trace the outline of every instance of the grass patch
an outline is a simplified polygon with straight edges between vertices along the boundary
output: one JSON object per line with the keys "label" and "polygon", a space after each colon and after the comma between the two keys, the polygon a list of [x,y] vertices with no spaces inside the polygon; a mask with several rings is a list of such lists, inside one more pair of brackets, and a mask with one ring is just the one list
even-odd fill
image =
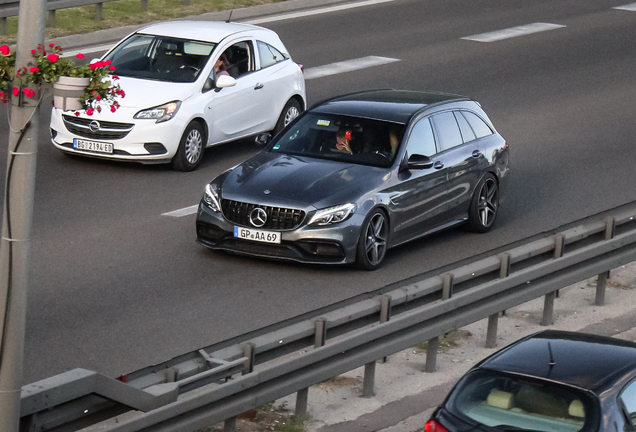
{"label": "grass patch", "polygon": [[276,424],[275,429],[276,431],[285,432],[304,432],[304,423],[305,419],[302,417],[291,416],[286,422]]}
{"label": "grass patch", "polygon": [[[119,0],[103,4],[103,20],[95,21],[95,5],[85,6],[58,10],[56,14],[56,27],[46,27],[46,38],[52,38],[76,34],[80,34],[135,24],[140,24],[171,19],[180,18],[211,12],[230,10],[233,4],[235,9],[262,4],[277,3],[285,0],[222,0],[190,0],[190,6],[184,6],[182,0],[148,0],[148,11],[140,12],[140,0]],[[15,43],[18,23],[17,17],[8,17],[7,22],[7,35],[0,35],[0,43],[7,44]]]}
{"label": "grass patch", "polygon": [[[447,333],[439,338],[439,350],[442,352],[451,348],[457,347],[459,344],[459,340],[467,338],[473,335],[469,331],[465,330],[458,330]],[[428,347],[428,341],[420,343],[414,347],[416,351],[420,352],[425,352]]]}

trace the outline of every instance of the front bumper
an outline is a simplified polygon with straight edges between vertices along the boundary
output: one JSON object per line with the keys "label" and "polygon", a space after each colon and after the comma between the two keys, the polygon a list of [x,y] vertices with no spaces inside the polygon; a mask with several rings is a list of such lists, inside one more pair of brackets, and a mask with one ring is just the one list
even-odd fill
{"label": "front bumper", "polygon": [[273,259],[293,261],[303,263],[342,264],[355,262],[358,241],[362,222],[364,218],[354,214],[350,219],[332,226],[317,228],[302,225],[298,228],[293,230],[281,231],[281,244],[272,244],[234,238],[234,229],[237,225],[225,219],[221,213],[212,211],[205,203],[200,202],[196,222],[197,242],[202,245],[211,249],[228,251],[238,254]]}
{"label": "front bumper", "polygon": [[[151,120],[143,120],[133,119],[134,112],[126,115],[124,107],[119,109],[116,116],[105,113],[84,118],[92,120],[127,123],[134,125],[125,137],[117,139],[105,139],[79,135],[69,131],[61,115],[73,115],[69,112],[65,113],[61,110],[53,108],[51,114],[51,141],[59,150],[78,155],[110,159],[134,161],[149,163],[156,163],[169,162],[177,151],[181,137],[186,125],[177,117],[162,123],[156,123]],[[79,139],[96,142],[113,144],[113,153],[105,153],[74,149],[73,145],[74,139]]]}

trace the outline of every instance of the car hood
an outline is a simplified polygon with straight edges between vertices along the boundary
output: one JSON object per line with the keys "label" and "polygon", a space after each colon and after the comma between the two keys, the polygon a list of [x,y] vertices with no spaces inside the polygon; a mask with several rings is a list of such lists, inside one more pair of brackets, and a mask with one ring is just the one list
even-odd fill
{"label": "car hood", "polygon": [[140,109],[149,108],[167,103],[173,101],[182,101],[190,97],[193,93],[196,83],[175,83],[134,78],[124,77],[120,77],[118,82],[121,88],[125,93],[125,97],[117,99],[121,106],[131,108]]}
{"label": "car hood", "polygon": [[318,159],[265,152],[262,152],[226,173],[221,185],[222,198],[264,205],[285,206],[306,208],[311,207],[318,209],[356,201],[361,197],[379,186],[388,174],[388,169]]}

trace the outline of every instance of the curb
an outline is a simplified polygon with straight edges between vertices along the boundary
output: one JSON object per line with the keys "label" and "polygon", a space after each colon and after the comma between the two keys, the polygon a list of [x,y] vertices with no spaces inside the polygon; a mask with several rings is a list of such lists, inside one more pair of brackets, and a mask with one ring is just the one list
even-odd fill
{"label": "curb", "polygon": [[[65,51],[73,49],[79,49],[97,44],[103,44],[114,43],[124,38],[135,31],[161,21],[157,21],[141,24],[131,25],[110,29],[100,30],[92,33],[72,35],[56,38],[46,40],[46,44],[52,43],[62,46]],[[317,8],[321,6],[339,3],[347,3],[346,1],[340,0],[287,0],[282,2],[246,7],[233,10],[232,14],[233,22],[240,22],[254,18],[307,9]],[[167,21],[195,20],[210,21],[226,21],[231,11],[225,10],[226,11],[212,12],[199,15],[180,18]]]}

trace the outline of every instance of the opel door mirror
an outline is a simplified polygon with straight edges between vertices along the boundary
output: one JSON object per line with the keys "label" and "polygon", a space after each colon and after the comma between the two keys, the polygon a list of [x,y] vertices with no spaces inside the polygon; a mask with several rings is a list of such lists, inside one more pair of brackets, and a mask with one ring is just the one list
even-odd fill
{"label": "opel door mirror", "polygon": [[222,75],[217,77],[216,82],[216,88],[219,89],[235,86],[236,84],[236,80],[232,77],[228,75]]}

